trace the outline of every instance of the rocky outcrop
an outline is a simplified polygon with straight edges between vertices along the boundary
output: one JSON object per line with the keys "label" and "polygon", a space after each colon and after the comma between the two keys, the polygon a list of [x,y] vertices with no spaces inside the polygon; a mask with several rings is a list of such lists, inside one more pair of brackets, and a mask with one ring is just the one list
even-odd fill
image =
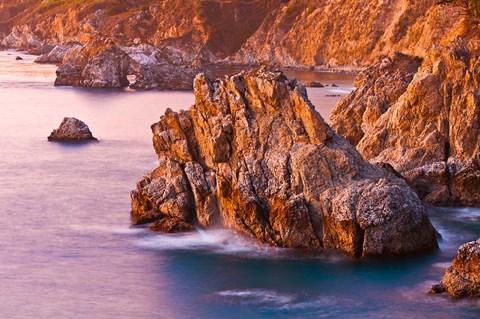
{"label": "rocky outcrop", "polygon": [[[192,89],[193,78],[200,70],[194,67],[178,65],[162,60],[162,50],[148,45],[143,45],[128,48],[116,46],[111,39],[101,37],[85,46],[75,44],[69,47],[58,47],[48,54],[39,58],[35,62],[49,62],[56,61],[63,56],[62,62],[57,71],[56,86],[79,86],[97,88],[114,88],[130,86],[135,89],[188,90]],[[132,83],[128,82],[127,75],[133,75],[136,80]]]}
{"label": "rocky outcrop", "polygon": [[52,131],[52,132],[48,138],[49,141],[73,142],[90,141],[98,141],[92,134],[88,126],[83,122],[75,118],[71,117],[65,117],[58,128]]}
{"label": "rocky outcrop", "polygon": [[437,293],[448,292],[452,298],[475,297],[480,297],[480,239],[463,244],[459,249],[453,261],[451,266],[446,269],[445,274],[440,284],[432,286],[431,293]]}
{"label": "rocky outcrop", "polygon": [[55,86],[79,86],[95,88],[114,88],[125,87],[129,85],[127,77],[129,68],[132,61],[130,57],[122,51],[110,40],[102,38],[83,47],[76,47],[68,52],[64,57],[63,62],[56,71],[57,76],[55,82]]}
{"label": "rocky outcrop", "polygon": [[305,88],[294,81],[289,81],[281,72],[262,69],[242,73],[212,82],[203,75],[198,75],[194,82],[195,104],[187,111],[174,112],[169,109],[157,124],[152,125],[154,147],[159,159],[159,166],[138,183],[136,190],[132,192],[132,217],[137,222],[145,216],[159,215],[177,219],[206,228],[221,225],[275,246],[316,249],[335,249],[354,256],[398,255],[428,251],[437,248],[435,232],[419,199],[404,181],[390,173],[365,161],[353,147],[335,134],[316,111],[308,99]]}
{"label": "rocky outcrop", "polygon": [[330,119],[330,125],[338,134],[349,141],[352,145],[357,145],[367,132],[371,131],[378,118],[388,110],[406,90],[421,64],[421,59],[413,57],[397,52],[394,52],[382,57],[374,64],[359,74],[355,80],[355,91],[340,101],[333,110]]}
{"label": "rocky outcrop", "polygon": [[458,38],[448,46],[434,47],[416,72],[419,63],[417,59],[404,56],[385,58],[363,73],[357,81],[358,89],[338,104],[332,114],[331,122],[337,133],[354,144],[365,158],[375,163],[384,162],[391,164],[416,190],[425,203],[436,205],[457,205],[480,206],[480,104],[478,87],[480,82],[480,49],[476,41],[468,41]]}
{"label": "rocky outcrop", "polygon": [[60,45],[56,46],[51,50],[47,53],[45,53],[39,56],[34,62],[39,63],[58,64],[62,63],[63,59],[67,55],[68,51],[73,50],[73,52],[79,52],[83,46],[81,44],[77,43],[73,43],[73,44],[64,45]]}
{"label": "rocky outcrop", "polygon": [[40,46],[42,43],[39,37],[33,33],[29,26],[23,25],[25,26],[17,26],[13,27],[11,33],[2,40],[1,45],[5,47],[18,49],[23,50],[32,48]]}

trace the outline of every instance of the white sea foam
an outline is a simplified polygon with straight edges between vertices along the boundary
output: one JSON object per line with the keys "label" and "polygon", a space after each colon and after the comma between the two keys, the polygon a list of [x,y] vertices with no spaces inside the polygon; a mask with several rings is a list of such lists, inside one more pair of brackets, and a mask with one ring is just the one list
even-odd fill
{"label": "white sea foam", "polygon": [[124,225],[106,225],[102,224],[96,225],[77,225],[73,224],[75,225],[70,225],[70,228],[75,232],[91,234],[106,233],[121,235],[132,235],[142,233],[146,231],[142,228],[125,227]]}
{"label": "white sea foam", "polygon": [[359,304],[352,300],[342,300],[329,296],[315,297],[302,294],[298,294],[285,293],[273,290],[265,289],[248,289],[244,290],[228,290],[217,292],[216,295],[224,299],[228,302],[249,305],[258,306],[265,309],[270,309],[278,311],[282,311],[293,312],[306,310],[311,311],[317,311],[326,307],[335,307],[341,304],[348,304],[352,306],[358,305]]}
{"label": "white sea foam", "polygon": [[282,307],[293,302],[298,296],[291,294],[285,294],[277,292],[272,290],[260,289],[251,289],[249,290],[229,290],[218,292],[217,295],[224,297],[233,301],[236,301],[240,303],[255,304],[273,304]]}
{"label": "white sea foam", "polygon": [[206,231],[198,228],[196,232],[173,234],[150,234],[136,240],[135,243],[139,246],[150,249],[159,250],[185,250],[206,251],[223,254],[244,255],[253,257],[258,256],[267,256],[271,257],[278,253],[282,249],[273,248],[269,246],[260,244],[243,236],[239,236],[228,230],[210,230]]}

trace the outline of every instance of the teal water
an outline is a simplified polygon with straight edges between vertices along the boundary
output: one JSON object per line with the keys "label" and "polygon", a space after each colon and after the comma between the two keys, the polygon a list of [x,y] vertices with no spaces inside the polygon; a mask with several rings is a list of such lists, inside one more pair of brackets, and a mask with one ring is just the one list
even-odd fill
{"label": "teal water", "polygon": [[[151,234],[140,228],[131,228],[129,217],[129,192],[142,175],[156,166],[156,158],[150,142],[151,134],[149,127],[167,107],[184,108],[194,102],[190,92],[136,92],[128,90],[93,90],[52,87],[55,67],[33,64],[33,57],[23,55],[25,61],[13,62],[16,53],[0,52],[0,230],[0,318],[431,318],[480,318],[480,301],[451,301],[447,296],[427,296],[430,284],[438,281],[461,243],[480,237],[480,208],[430,208],[429,213],[433,223],[443,236],[439,252],[426,256],[397,260],[353,260],[335,254],[313,257],[286,250],[273,249],[236,236],[225,230],[171,236]],[[70,146],[47,142],[46,138],[65,116],[76,116],[88,123],[99,143]],[[315,105],[324,115],[335,103],[320,89],[308,90]],[[351,89],[352,79],[320,74],[295,74],[300,80],[307,76],[324,82],[337,81],[343,91]]]}

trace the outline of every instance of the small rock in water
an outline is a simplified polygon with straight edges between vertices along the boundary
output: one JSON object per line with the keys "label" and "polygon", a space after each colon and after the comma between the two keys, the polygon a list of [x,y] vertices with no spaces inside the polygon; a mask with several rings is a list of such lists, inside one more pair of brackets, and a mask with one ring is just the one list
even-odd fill
{"label": "small rock in water", "polygon": [[49,141],[78,142],[83,141],[98,141],[92,134],[87,124],[75,118],[71,117],[65,117],[58,128],[52,131],[52,132],[48,138]]}
{"label": "small rock in water", "polygon": [[158,232],[169,233],[190,232],[195,230],[195,229],[192,225],[178,218],[173,218],[165,217],[155,222],[150,228],[151,231]]}
{"label": "small rock in water", "polygon": [[316,81],[310,81],[305,83],[305,87],[313,87],[322,88],[325,86],[321,83]]}
{"label": "small rock in water", "polygon": [[334,82],[331,86],[332,87],[338,87],[338,84],[337,86]]}
{"label": "small rock in water", "polygon": [[23,58],[19,56],[18,56],[14,59],[18,61],[20,60],[23,60]]}

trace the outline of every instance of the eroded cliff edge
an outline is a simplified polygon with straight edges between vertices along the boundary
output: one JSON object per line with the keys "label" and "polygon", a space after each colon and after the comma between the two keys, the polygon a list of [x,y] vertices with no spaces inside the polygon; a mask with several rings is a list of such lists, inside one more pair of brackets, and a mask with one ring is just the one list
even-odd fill
{"label": "eroded cliff edge", "polygon": [[419,198],[402,179],[364,160],[354,147],[336,135],[316,111],[308,99],[305,88],[294,81],[290,81],[279,71],[260,69],[213,81],[208,80],[204,75],[198,75],[194,81],[195,104],[187,111],[175,112],[168,110],[158,123],[152,125],[154,147],[159,159],[159,166],[138,182],[136,190],[132,192],[132,218],[136,224],[164,219],[174,219],[207,228],[221,225],[275,246],[317,249],[335,249],[354,256],[392,255],[409,254],[433,250],[437,247],[435,231]]}
{"label": "eroded cliff edge", "polygon": [[457,38],[448,45],[432,47],[423,62],[417,58],[396,53],[383,57],[359,76],[356,81],[357,90],[338,103],[333,111],[330,121],[333,128],[341,136],[355,145],[363,157],[373,162],[388,163],[404,177],[426,203],[434,205],[455,205],[480,206],[480,41]]}

